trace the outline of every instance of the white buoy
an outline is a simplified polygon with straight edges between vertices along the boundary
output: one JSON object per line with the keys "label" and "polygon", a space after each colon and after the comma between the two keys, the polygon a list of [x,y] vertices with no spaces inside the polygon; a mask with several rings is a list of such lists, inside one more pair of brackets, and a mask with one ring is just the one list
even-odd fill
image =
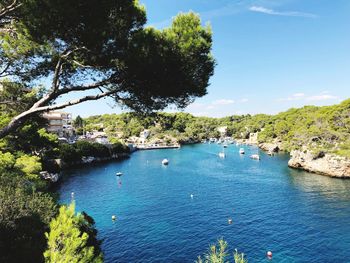
{"label": "white buoy", "polygon": [[192,194],[190,196],[192,200],[194,197],[194,195]]}
{"label": "white buoy", "polygon": [[273,255],[271,251],[268,251],[266,255],[267,255],[268,258],[272,258],[272,254]]}
{"label": "white buoy", "polygon": [[115,221],[116,220],[116,216],[114,215],[112,215],[112,220]]}

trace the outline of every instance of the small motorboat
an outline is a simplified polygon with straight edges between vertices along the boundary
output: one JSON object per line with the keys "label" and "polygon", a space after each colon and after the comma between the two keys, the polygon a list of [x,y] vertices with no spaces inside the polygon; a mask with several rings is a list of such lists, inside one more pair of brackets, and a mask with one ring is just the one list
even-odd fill
{"label": "small motorboat", "polygon": [[245,152],[244,148],[240,148],[239,153],[241,154],[245,154]]}
{"label": "small motorboat", "polygon": [[258,154],[254,154],[250,156],[251,159],[260,160],[260,156]]}
{"label": "small motorboat", "polygon": [[226,143],[222,145],[224,146],[222,147],[227,148],[228,146],[228,144]]}
{"label": "small motorboat", "polygon": [[168,165],[169,164],[169,160],[167,159],[163,159],[162,162],[163,165]]}
{"label": "small motorboat", "polygon": [[225,158],[226,156],[224,152],[220,152],[219,155],[220,158]]}
{"label": "small motorboat", "polygon": [[122,172],[118,172],[117,171],[116,176],[120,176],[119,177],[123,175],[123,173]]}

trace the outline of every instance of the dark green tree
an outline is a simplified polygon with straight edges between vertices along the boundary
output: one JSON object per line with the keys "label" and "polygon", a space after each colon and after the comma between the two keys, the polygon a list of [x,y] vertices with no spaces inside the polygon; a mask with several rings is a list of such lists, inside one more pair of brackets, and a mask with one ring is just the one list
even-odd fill
{"label": "dark green tree", "polygon": [[[60,109],[86,101],[97,100],[108,96],[114,98],[117,104],[139,111],[160,110],[171,104],[181,107],[185,107],[196,98],[204,95],[214,68],[215,63],[211,54],[212,36],[210,28],[202,26],[199,16],[193,13],[179,14],[173,21],[170,27],[163,30],[145,27],[146,17],[145,9],[137,1],[123,0],[119,1],[109,0],[18,0],[13,4],[17,7],[10,12],[8,7],[13,2],[2,0],[0,18],[0,44],[1,60],[0,81],[10,81],[3,78],[8,76],[12,83],[21,83],[24,89],[32,91],[37,88],[38,83],[51,83],[29,107],[0,126],[0,139],[14,131],[33,115],[47,111]],[[82,92],[82,98],[55,103],[57,98],[76,91]],[[87,92],[94,95],[87,95],[83,91]],[[6,103],[0,100],[0,104]]]}

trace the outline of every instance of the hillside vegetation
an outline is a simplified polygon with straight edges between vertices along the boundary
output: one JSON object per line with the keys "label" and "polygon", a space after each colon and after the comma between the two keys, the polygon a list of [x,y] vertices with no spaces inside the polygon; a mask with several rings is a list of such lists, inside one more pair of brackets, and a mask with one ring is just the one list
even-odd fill
{"label": "hillside vegetation", "polygon": [[151,115],[142,116],[131,113],[115,114],[108,114],[97,116],[93,116],[85,119],[85,128],[87,131],[98,130],[102,130],[106,131],[110,138],[117,137],[123,139],[133,136],[138,136],[142,130],[147,129],[151,131],[151,137],[163,138],[169,136],[176,138],[179,142],[194,141],[198,141],[212,137],[219,137],[220,135],[217,128],[221,126],[227,126],[227,135],[239,139],[248,139],[250,133],[259,132],[258,139],[259,143],[281,141],[284,149],[288,151],[306,146],[310,149],[316,152],[332,152],[344,156],[350,157],[350,98],[337,105],[320,107],[312,106],[307,106],[297,109],[293,108],[276,115],[267,115],[263,114],[253,115],[235,115],[222,118],[196,117],[187,113],[155,113]]}

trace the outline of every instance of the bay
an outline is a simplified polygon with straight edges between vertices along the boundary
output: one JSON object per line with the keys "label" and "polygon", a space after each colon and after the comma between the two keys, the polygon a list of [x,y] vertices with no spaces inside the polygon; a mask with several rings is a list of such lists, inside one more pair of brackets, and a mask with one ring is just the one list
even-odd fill
{"label": "bay", "polygon": [[[69,203],[73,192],[78,211],[85,211],[95,219],[99,238],[103,240],[102,247],[105,257],[105,262],[194,262],[198,255],[205,253],[210,245],[222,237],[229,243],[230,254],[236,248],[245,254],[250,262],[350,262],[350,181],[321,176],[291,169],[287,167],[288,156],[283,154],[270,157],[255,147],[244,146],[246,155],[239,155],[239,146],[230,145],[225,149],[226,158],[222,159],[217,156],[223,147],[216,144],[197,144],[176,149],[144,151],[134,152],[129,159],[68,171],[65,178],[58,189],[61,203]],[[250,159],[248,155],[260,153],[261,161]],[[266,253],[270,249],[273,253],[272,261],[266,258]],[[165,166],[160,163],[165,158],[169,159],[169,165]],[[114,175],[118,172],[122,172],[124,176],[118,177]],[[116,221],[111,220],[112,215],[118,216]],[[232,218],[232,224],[228,224],[228,218]]]}

